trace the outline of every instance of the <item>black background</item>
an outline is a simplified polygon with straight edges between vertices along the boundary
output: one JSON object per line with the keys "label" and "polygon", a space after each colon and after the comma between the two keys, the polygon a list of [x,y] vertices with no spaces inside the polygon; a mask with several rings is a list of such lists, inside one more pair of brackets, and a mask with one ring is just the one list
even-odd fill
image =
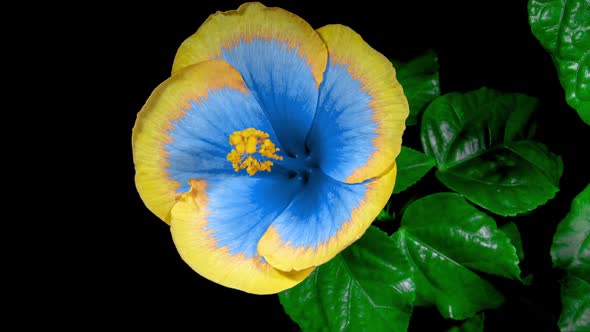
{"label": "black background", "polygon": [[[144,207],[135,189],[131,145],[131,132],[136,115],[153,89],[168,77],[177,47],[200,26],[211,13],[238,8],[240,1],[194,1],[188,6],[166,1],[130,6],[101,4],[78,9],[64,29],[72,33],[79,29],[85,36],[73,38],[69,43],[74,49],[69,56],[77,59],[73,77],[80,78],[85,68],[92,67],[95,74],[83,95],[91,95],[97,111],[89,115],[80,110],[80,121],[93,124],[89,141],[95,152],[86,163],[94,166],[94,176],[80,181],[80,185],[92,184],[94,194],[88,202],[92,207],[70,225],[82,234],[67,250],[87,258],[75,260],[76,271],[64,277],[67,285],[54,289],[56,295],[68,293],[69,313],[62,312],[49,318],[63,324],[73,315],[83,322],[78,326],[147,327],[181,327],[196,331],[256,330],[269,331],[297,331],[298,327],[284,312],[276,296],[257,296],[222,287],[199,276],[180,259],[173,244],[168,227]],[[539,124],[536,138],[562,157],[565,165],[560,192],[546,205],[519,220],[518,225],[523,237],[526,259],[521,265],[525,274],[534,274],[533,284],[528,287],[501,280],[493,281],[507,296],[507,304],[486,314],[486,331],[530,330],[535,331],[554,331],[559,309],[558,272],[551,269],[549,247],[557,222],[569,211],[569,202],[589,181],[589,162],[579,156],[587,155],[585,146],[590,140],[589,129],[566,103],[551,59],[529,31],[526,1],[463,2],[447,1],[356,1],[333,4],[316,1],[265,1],[266,6],[279,6],[300,16],[316,28],[332,23],[348,25],[360,34],[369,44],[389,58],[407,60],[433,48],[439,56],[441,89],[443,93],[454,91],[468,91],[484,86],[510,92],[522,92],[539,98],[543,105],[536,118]],[[431,308],[416,308],[410,326],[413,331],[441,331],[452,325]],[[444,190],[430,174],[412,191],[426,193]],[[420,148],[417,127],[412,127],[404,134],[404,144]],[[85,80],[79,79],[71,82],[86,89]]]}

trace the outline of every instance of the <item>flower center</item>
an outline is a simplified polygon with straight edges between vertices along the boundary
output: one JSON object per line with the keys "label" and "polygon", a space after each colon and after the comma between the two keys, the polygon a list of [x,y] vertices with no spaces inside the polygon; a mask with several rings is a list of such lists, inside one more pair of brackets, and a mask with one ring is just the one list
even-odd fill
{"label": "flower center", "polygon": [[297,180],[303,183],[307,183],[314,172],[319,169],[319,165],[316,160],[306,148],[306,153],[299,155],[291,154],[287,153],[287,155],[283,161],[279,165],[284,168],[288,170],[287,175],[289,179]]}
{"label": "flower center", "polygon": [[233,132],[229,137],[229,144],[234,147],[225,159],[231,162],[235,171],[238,172],[245,168],[250,177],[259,171],[266,171],[271,172],[271,168],[274,164],[270,159],[279,160],[283,160],[283,157],[276,154],[280,149],[276,147],[274,143],[269,139],[269,134],[254,128],[248,128],[244,130]]}

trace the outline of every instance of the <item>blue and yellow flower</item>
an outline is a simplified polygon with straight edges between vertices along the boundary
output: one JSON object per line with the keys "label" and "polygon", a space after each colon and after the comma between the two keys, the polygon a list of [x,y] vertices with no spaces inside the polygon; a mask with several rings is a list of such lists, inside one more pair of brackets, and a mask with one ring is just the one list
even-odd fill
{"label": "blue and yellow flower", "polygon": [[171,77],[155,89],[138,115],[133,131],[132,144],[138,192],[148,208],[171,227],[173,241],[185,262],[201,275],[222,285],[257,294],[275,293],[294,286],[308,276],[316,266],[328,261],[362,235],[386,203],[393,189],[396,173],[395,159],[399,152],[408,110],[407,101],[390,62],[347,26],[329,25],[316,30],[299,17],[283,9],[266,7],[259,3],[246,3],[237,10],[212,14],[198,30],[181,44],[174,61]]}

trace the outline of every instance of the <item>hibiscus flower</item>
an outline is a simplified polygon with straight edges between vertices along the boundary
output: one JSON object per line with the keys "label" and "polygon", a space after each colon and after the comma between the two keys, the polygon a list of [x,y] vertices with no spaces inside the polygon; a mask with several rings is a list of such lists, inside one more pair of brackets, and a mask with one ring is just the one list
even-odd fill
{"label": "hibiscus flower", "polygon": [[395,159],[399,151],[409,106],[391,63],[347,26],[329,25],[316,30],[298,16],[279,8],[270,8],[258,3],[246,3],[236,10],[212,14],[198,30],[181,44],[175,57],[171,76],[154,90],[139,113],[133,130],[132,145],[138,191],[147,208],[171,226],[172,238],[183,260],[199,274],[219,284],[257,294],[277,293],[301,282],[319,265],[328,261],[363,235],[390,197],[396,177]]}

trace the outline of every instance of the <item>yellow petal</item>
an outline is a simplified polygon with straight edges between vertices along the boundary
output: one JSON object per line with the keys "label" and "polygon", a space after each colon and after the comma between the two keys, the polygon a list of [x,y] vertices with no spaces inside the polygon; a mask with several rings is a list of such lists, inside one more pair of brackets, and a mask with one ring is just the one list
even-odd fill
{"label": "yellow petal", "polygon": [[184,184],[172,178],[168,170],[170,164],[167,158],[168,154],[165,146],[172,142],[170,131],[178,120],[184,117],[187,110],[191,109],[190,102],[197,102],[202,98],[206,98],[211,91],[227,88],[246,93],[247,89],[239,73],[230,65],[224,61],[214,60],[187,67],[183,70],[178,72],[155,89],[148,99],[146,103],[138,114],[132,134],[132,142],[133,158],[136,172],[135,179],[137,189],[142,199],[148,208],[166,223],[170,223],[170,210],[179,197],[178,189]]}
{"label": "yellow petal", "polygon": [[317,87],[321,82],[326,63],[326,48],[322,40],[308,23],[298,16],[283,9],[274,7],[267,7],[258,2],[244,3],[236,10],[215,13],[208,18],[195,33],[183,42],[177,52],[172,69],[173,73],[189,65],[203,61],[221,58],[223,49],[228,50],[242,43],[248,43],[256,39],[271,40],[281,43],[286,43],[290,49],[297,49],[301,58],[305,58],[311,67]]}
{"label": "yellow petal", "polygon": [[184,194],[174,206],[171,214],[172,218],[171,231],[174,242],[181,257],[192,269],[204,277],[222,285],[255,294],[271,294],[279,292],[294,286],[306,278],[314,270],[312,268],[296,272],[284,272],[276,269],[264,261],[261,256],[246,257],[243,253],[236,253],[232,254],[227,246],[218,246],[217,241],[213,235],[214,231],[208,227],[207,217],[210,213],[207,206],[208,200],[206,192],[207,183],[203,180],[192,181],[192,190]]}
{"label": "yellow petal", "polygon": [[[361,237],[385,205],[391,195],[397,170],[395,163],[389,171],[380,177],[362,184],[341,184],[340,190],[346,190],[345,186],[364,186],[364,196],[360,198],[357,206],[335,207],[327,207],[328,213],[323,213],[328,218],[331,214],[333,219],[326,223],[330,227],[337,227],[336,231],[327,239],[317,235],[318,231],[325,235],[325,230],[314,229],[313,225],[305,225],[304,221],[293,226],[293,222],[298,222],[293,217],[302,208],[298,206],[289,206],[283,213],[285,217],[278,216],[258,243],[258,251],[273,267],[285,271],[293,271],[304,270],[327,262],[355,241]],[[336,204],[345,203],[338,200],[338,195],[334,194],[329,201],[326,197],[325,204]],[[309,227],[301,232],[294,232],[293,227],[305,227]],[[312,213],[320,213],[319,209],[311,212]],[[304,236],[300,233],[307,232]],[[302,241],[307,244],[298,243]],[[342,213],[349,210],[350,212]]]}
{"label": "yellow petal", "polygon": [[[405,129],[405,121],[409,113],[409,106],[401,86],[397,81],[395,71],[390,61],[384,56],[371,47],[356,33],[351,29],[342,25],[329,25],[316,30],[327,44],[329,55],[329,62],[328,71],[334,66],[345,67],[350,78],[358,83],[361,92],[368,94],[370,100],[365,107],[367,114],[375,125],[375,136],[372,141],[371,153],[366,163],[359,167],[349,170],[344,177],[336,176],[338,180],[350,183],[357,183],[382,174],[385,170],[389,168],[401,149],[402,136]],[[322,87],[330,92],[331,86]],[[335,89],[338,80],[333,84]]]}

